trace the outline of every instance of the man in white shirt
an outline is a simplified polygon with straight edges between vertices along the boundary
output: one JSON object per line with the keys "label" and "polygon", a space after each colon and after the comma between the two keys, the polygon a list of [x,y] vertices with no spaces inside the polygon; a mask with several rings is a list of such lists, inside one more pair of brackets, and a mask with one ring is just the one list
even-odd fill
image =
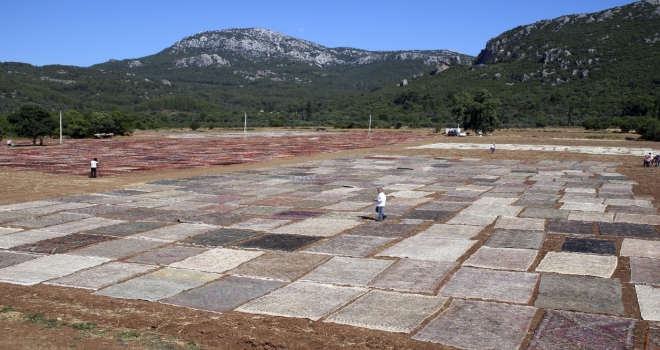
{"label": "man in white shirt", "polygon": [[91,165],[90,178],[96,178],[97,170],[98,166],[98,162],[97,158],[95,158],[91,161]]}
{"label": "man in white shirt", "polygon": [[378,195],[377,196],[374,200],[376,203],[376,211],[378,215],[377,221],[382,221],[388,216],[384,214],[384,208],[386,204],[386,196],[383,192],[383,188],[378,188],[377,191],[378,191]]}

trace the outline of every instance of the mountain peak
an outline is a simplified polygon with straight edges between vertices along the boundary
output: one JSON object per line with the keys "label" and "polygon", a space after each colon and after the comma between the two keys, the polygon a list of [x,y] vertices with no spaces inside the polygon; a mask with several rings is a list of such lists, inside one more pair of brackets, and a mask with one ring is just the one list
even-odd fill
{"label": "mountain peak", "polygon": [[[213,31],[205,31],[186,37],[164,51],[164,53],[181,57],[174,64],[182,67],[181,60],[214,63],[221,62],[225,65],[232,65],[242,60],[257,62],[276,60],[299,62],[307,63],[319,66],[334,65],[358,65],[384,61],[415,59],[423,60],[425,64],[430,65],[445,63],[449,65],[469,61],[471,57],[451,50],[413,51],[370,51],[352,48],[330,48],[305,40],[296,38],[271,30],[260,28],[237,28]],[[213,55],[213,59],[208,58]]]}

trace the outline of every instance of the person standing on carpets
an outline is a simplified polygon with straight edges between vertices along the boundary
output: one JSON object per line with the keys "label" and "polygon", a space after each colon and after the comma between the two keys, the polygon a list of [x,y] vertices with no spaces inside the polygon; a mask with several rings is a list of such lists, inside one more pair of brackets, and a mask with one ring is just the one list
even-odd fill
{"label": "person standing on carpets", "polygon": [[386,204],[386,196],[383,191],[383,189],[379,187],[377,190],[378,194],[376,198],[372,200],[376,201],[376,212],[378,213],[378,217],[376,221],[381,221],[383,220],[388,216],[384,214],[384,208]]}
{"label": "person standing on carpets", "polygon": [[490,147],[491,154],[492,153],[494,153],[496,148],[495,143],[493,142]]}
{"label": "person standing on carpets", "polygon": [[97,171],[99,162],[98,162],[97,158],[93,158],[92,162],[91,160],[91,165],[90,178],[96,178]]}

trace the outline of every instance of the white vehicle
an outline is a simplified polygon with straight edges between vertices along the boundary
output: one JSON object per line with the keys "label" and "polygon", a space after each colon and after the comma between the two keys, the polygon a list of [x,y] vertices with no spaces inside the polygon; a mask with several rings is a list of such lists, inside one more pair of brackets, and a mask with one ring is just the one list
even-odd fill
{"label": "white vehicle", "polygon": [[466,137],[467,136],[465,132],[461,132],[457,135],[460,137]]}

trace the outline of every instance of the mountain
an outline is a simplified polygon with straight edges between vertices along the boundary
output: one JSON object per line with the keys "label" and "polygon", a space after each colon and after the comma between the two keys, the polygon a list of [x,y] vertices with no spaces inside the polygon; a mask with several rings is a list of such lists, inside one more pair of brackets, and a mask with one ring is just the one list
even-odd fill
{"label": "mountain", "polygon": [[364,126],[372,114],[375,126],[430,126],[455,123],[449,111],[453,97],[486,89],[502,102],[500,117],[505,126],[573,125],[592,117],[642,116],[652,114],[660,105],[660,0],[644,0],[595,13],[571,15],[516,27],[488,41],[478,58],[448,50],[376,52],[350,48],[331,48],[264,29],[254,28],[202,32],[185,38],[156,54],[136,59],[113,60],[87,68],[55,65],[41,67],[9,62],[0,64],[0,114],[8,112],[27,102],[38,103],[54,110],[75,108],[96,111],[121,110],[140,119],[143,127],[186,125],[192,121],[208,126],[241,126],[244,111],[256,117],[253,122],[259,125],[307,125]]}
{"label": "mountain", "polygon": [[[414,79],[434,70],[440,70],[460,64],[468,65],[475,57],[448,50],[412,51],[370,51],[351,48],[331,48],[264,29],[250,28],[202,32],[185,38],[156,54],[136,59],[113,60],[87,68],[56,65],[37,67],[28,64],[7,62],[0,64],[0,113],[14,110],[23,103],[35,102],[55,110],[72,108],[98,110],[118,109],[145,114],[159,113],[162,120],[178,113],[211,115],[210,122],[231,120],[245,111],[257,113],[261,110],[297,116],[312,102],[315,114],[346,109],[346,104],[357,96],[370,93]],[[197,118],[189,115],[176,117],[180,119]]]}
{"label": "mountain", "polygon": [[436,81],[429,79],[418,80],[408,88],[415,89],[417,84],[422,85],[440,95],[452,93],[446,86],[452,86],[453,91],[462,90],[475,91],[482,88],[488,89],[503,102],[502,116],[506,124],[525,126],[548,123],[558,125],[574,124],[589,117],[642,116],[649,114],[660,105],[660,0],[646,0],[594,13],[569,15],[517,27],[503,33],[488,41],[471,67],[452,70]]}

